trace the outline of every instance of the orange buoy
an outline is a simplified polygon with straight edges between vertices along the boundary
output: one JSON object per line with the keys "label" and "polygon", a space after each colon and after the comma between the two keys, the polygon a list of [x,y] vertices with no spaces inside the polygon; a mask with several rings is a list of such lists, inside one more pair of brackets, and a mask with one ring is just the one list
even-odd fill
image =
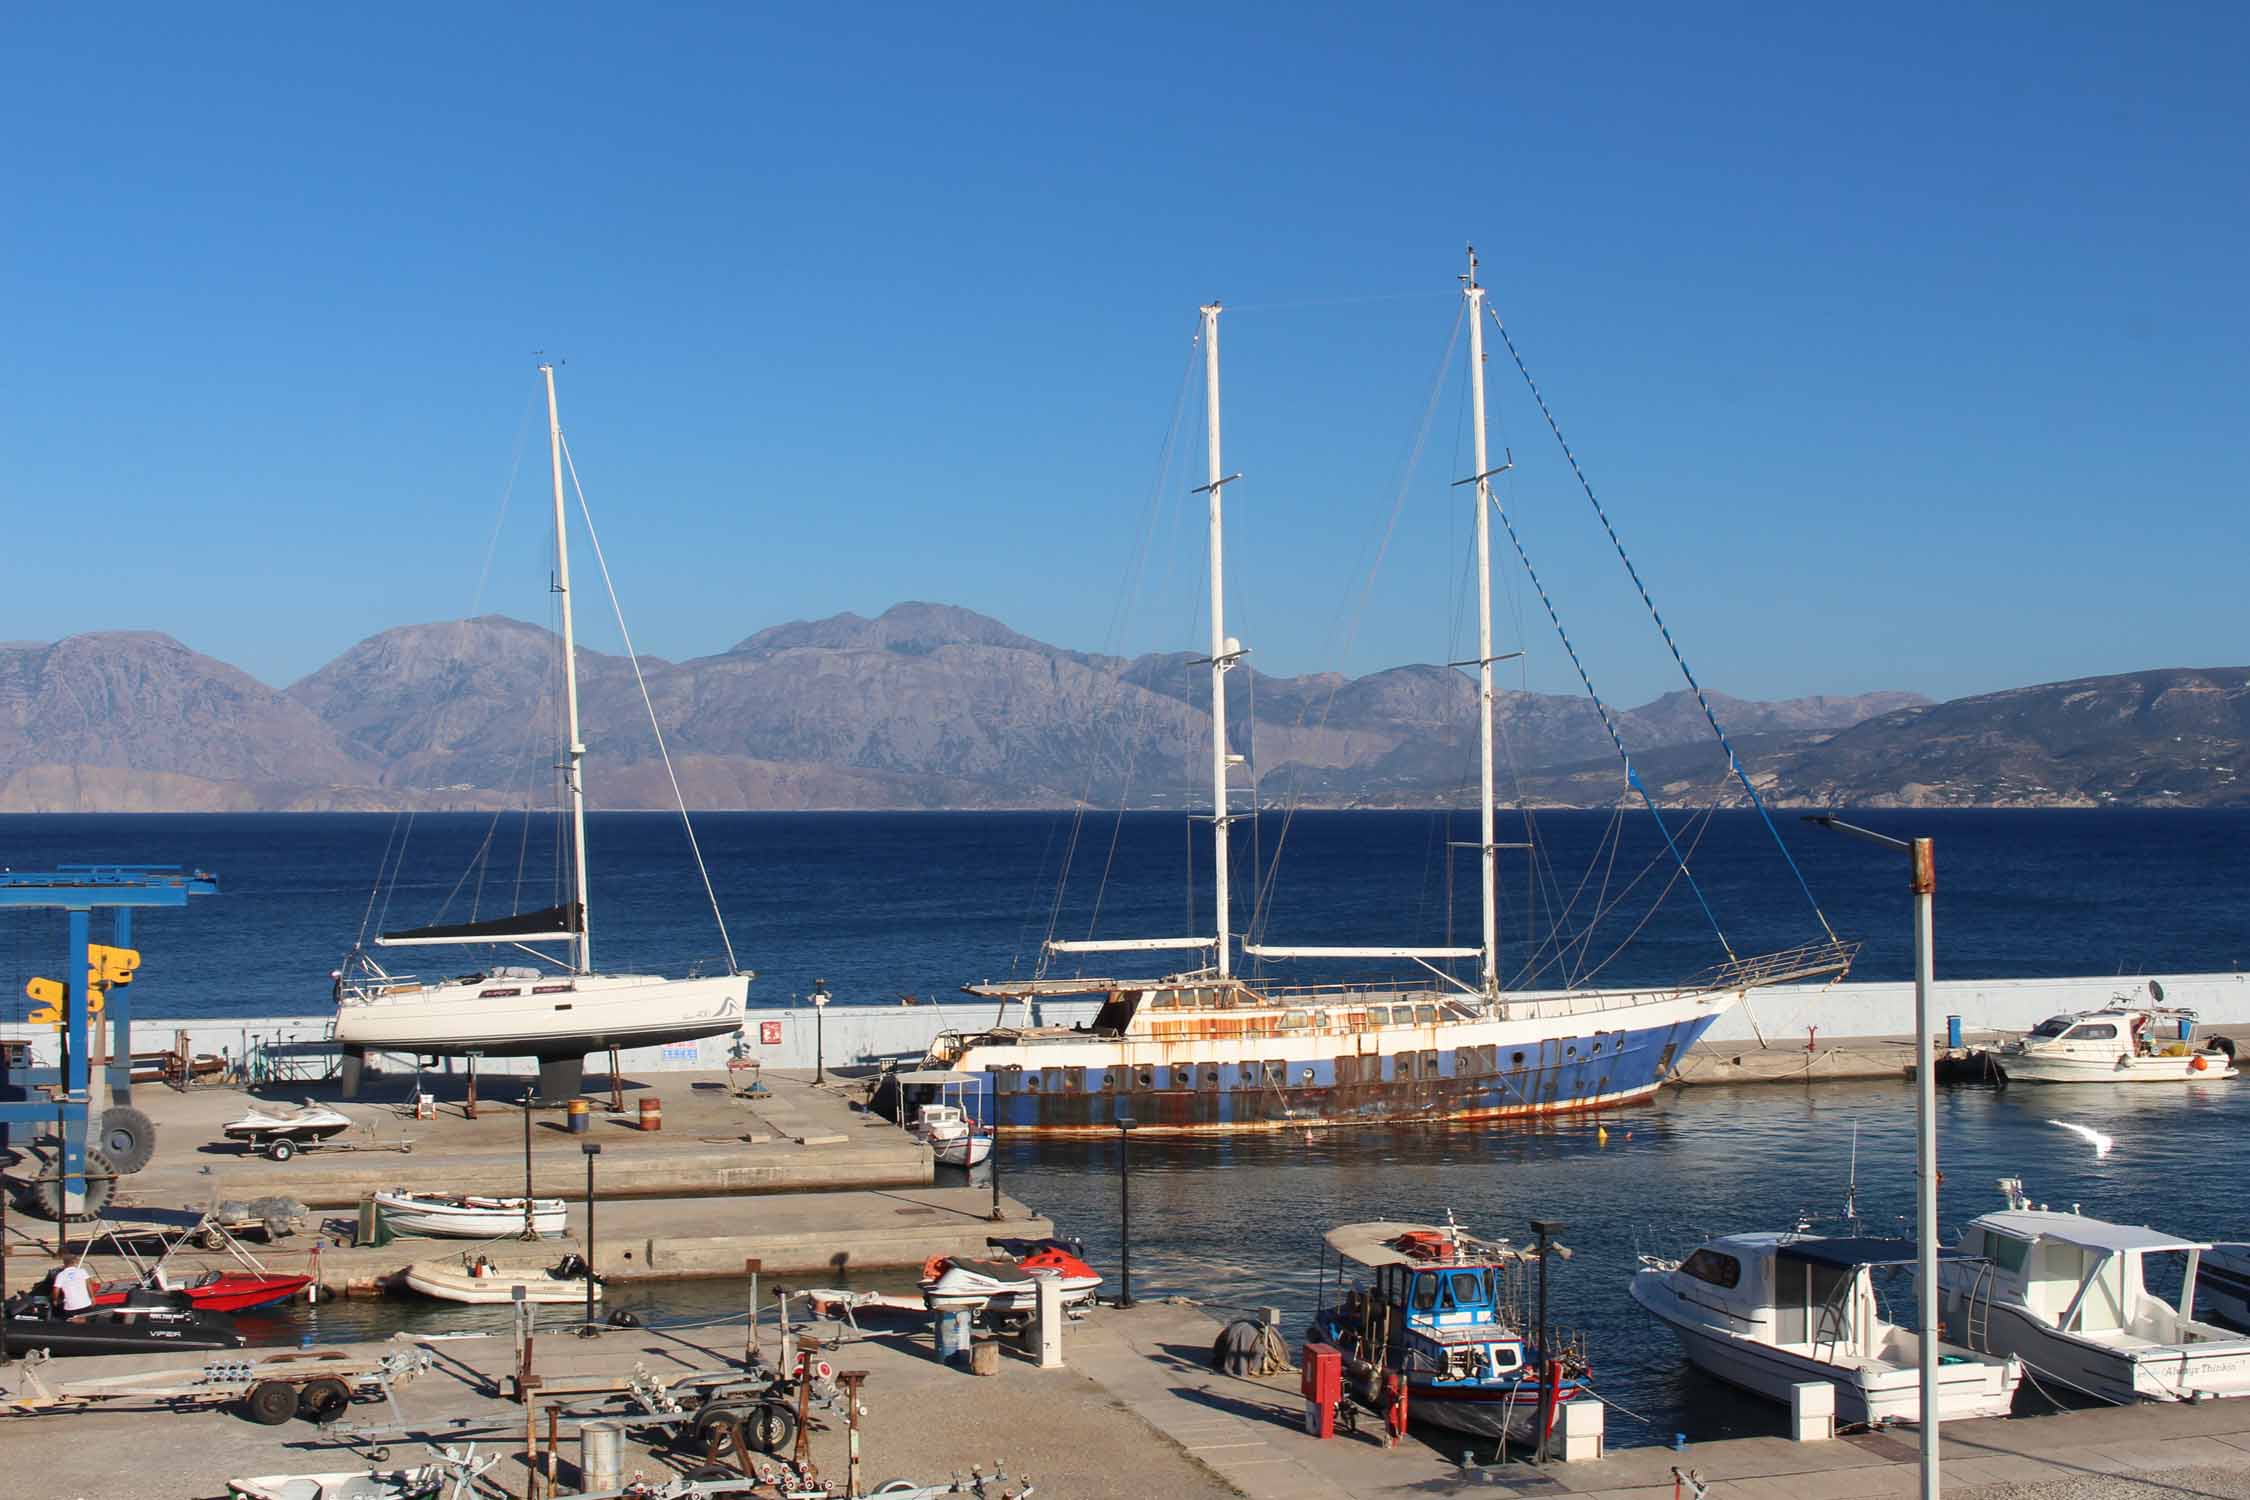
{"label": "orange buoy", "polygon": [[2207,1058],[2201,1054],[2196,1054],[2191,1058],[2190,1067],[2192,1071],[2199,1072],[2207,1070],[2208,1066]]}

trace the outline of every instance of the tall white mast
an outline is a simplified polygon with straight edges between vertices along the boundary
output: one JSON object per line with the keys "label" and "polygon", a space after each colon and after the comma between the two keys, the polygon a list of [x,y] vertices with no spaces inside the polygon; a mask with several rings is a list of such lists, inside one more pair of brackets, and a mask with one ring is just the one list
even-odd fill
{"label": "tall white mast", "polygon": [[1471,246],[1464,286],[1469,321],[1476,517],[1478,669],[1478,721],[1480,760],[1481,989],[1487,998],[1496,997],[1499,991],[1494,763],[1494,657],[1491,626],[1490,493],[1485,404],[1484,345],[1482,332],[1483,290],[1476,280],[1477,259]]}
{"label": "tall white mast", "polygon": [[1215,970],[1222,978],[1230,974],[1230,955],[1228,743],[1224,677],[1240,648],[1226,636],[1224,620],[1223,536],[1223,489],[1227,480],[1222,472],[1218,329],[1219,303],[1201,307],[1203,337],[1206,351],[1208,484],[1209,536],[1210,640],[1210,706],[1212,741],[1213,852],[1215,875]]}
{"label": "tall white mast", "polygon": [[561,439],[553,366],[542,362],[549,414],[556,557],[556,591],[560,594],[564,682],[565,767],[572,822],[572,862],[577,923],[574,945],[574,972],[591,973],[591,951],[582,764],[585,752],[580,731],[578,698]]}

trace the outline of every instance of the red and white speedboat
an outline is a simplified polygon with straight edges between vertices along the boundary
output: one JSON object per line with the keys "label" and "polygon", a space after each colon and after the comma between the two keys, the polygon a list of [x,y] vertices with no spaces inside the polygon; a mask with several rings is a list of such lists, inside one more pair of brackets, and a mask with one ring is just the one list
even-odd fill
{"label": "red and white speedboat", "polygon": [[178,1279],[159,1267],[151,1271],[145,1280],[107,1283],[93,1295],[96,1306],[121,1306],[136,1296],[186,1300],[187,1305],[199,1310],[228,1313],[242,1312],[285,1302],[312,1284],[311,1276],[213,1270]]}
{"label": "red and white speedboat", "polygon": [[1078,1255],[1078,1247],[1053,1240],[993,1242],[1010,1258],[987,1260],[941,1256],[926,1262],[920,1284],[926,1306],[937,1311],[972,1310],[1000,1312],[1030,1312],[1035,1306],[1039,1279],[1059,1280],[1065,1306],[1092,1300],[1103,1278]]}

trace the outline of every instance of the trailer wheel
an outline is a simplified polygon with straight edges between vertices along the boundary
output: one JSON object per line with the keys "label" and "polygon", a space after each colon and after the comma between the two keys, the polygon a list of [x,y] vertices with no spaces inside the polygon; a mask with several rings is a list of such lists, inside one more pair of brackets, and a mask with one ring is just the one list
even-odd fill
{"label": "trailer wheel", "polygon": [[252,1386],[243,1400],[243,1410],[248,1419],[260,1425],[277,1426],[289,1421],[297,1412],[299,1399],[298,1389],[288,1382],[279,1380],[262,1380]]}
{"label": "trailer wheel", "polygon": [[775,1401],[765,1401],[756,1407],[745,1424],[745,1431],[753,1449],[772,1456],[789,1444],[796,1434],[797,1426],[796,1414],[790,1407]]}
{"label": "trailer wheel", "polygon": [[333,1377],[320,1377],[307,1382],[298,1390],[296,1413],[320,1426],[328,1426],[342,1416],[351,1402],[351,1389],[343,1380]]}
{"label": "trailer wheel", "polygon": [[746,1440],[753,1440],[754,1422],[751,1406],[739,1403],[714,1402],[697,1412],[691,1423],[691,1434],[705,1455],[712,1458],[720,1457],[726,1444],[725,1429],[732,1423],[742,1423]]}
{"label": "trailer wheel", "polygon": [[153,1157],[156,1144],[155,1124],[146,1113],[130,1105],[117,1105],[104,1110],[100,1120],[101,1148],[119,1174],[132,1174],[141,1171]]}
{"label": "trailer wheel", "polygon": [[266,1149],[266,1156],[277,1162],[284,1162],[292,1158],[296,1153],[296,1147],[287,1139],[274,1139]]}

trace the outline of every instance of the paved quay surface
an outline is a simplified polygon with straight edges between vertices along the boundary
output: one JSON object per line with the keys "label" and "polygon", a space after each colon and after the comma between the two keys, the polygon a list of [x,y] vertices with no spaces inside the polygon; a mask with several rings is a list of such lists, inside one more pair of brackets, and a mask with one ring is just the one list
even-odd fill
{"label": "paved quay surface", "polygon": [[[311,1152],[277,1163],[222,1140],[218,1128],[261,1098],[233,1088],[135,1089],[136,1103],[157,1121],[158,1154],[147,1170],[123,1179],[108,1218],[120,1226],[185,1227],[213,1199],[287,1195],[314,1206],[304,1234],[250,1250],[274,1271],[313,1270],[310,1245],[323,1239],[316,1274],[326,1290],[367,1292],[411,1263],[482,1248],[496,1260],[551,1264],[566,1251],[585,1252],[585,1140],[599,1141],[594,1263],[601,1274],[622,1280],[741,1274],[745,1259],[760,1259],[768,1273],[838,1275],[853,1269],[918,1265],[936,1254],[985,1254],[987,1236],[1048,1236],[1054,1226],[1012,1198],[1002,1197],[1003,1222],[993,1223],[990,1187],[933,1187],[930,1153],[889,1123],[854,1108],[855,1084],[814,1087],[808,1075],[768,1075],[764,1096],[734,1095],[723,1073],[664,1077],[664,1130],[641,1132],[632,1087],[622,1114],[597,1113],[588,1136],[571,1135],[559,1110],[532,1111],[532,1181],[537,1194],[568,1199],[566,1238],[531,1245],[403,1238],[381,1248],[350,1245],[359,1196],[382,1187],[520,1195],[525,1179],[524,1113],[517,1105],[494,1102],[489,1082],[475,1120],[463,1118],[463,1079],[443,1079],[438,1119],[417,1121],[401,1103],[357,1102],[341,1106],[366,1128],[344,1138],[366,1145],[411,1140],[412,1151]],[[54,1226],[18,1216],[10,1221],[9,1270],[18,1285],[50,1268]],[[181,1252],[174,1264],[182,1270],[232,1264],[223,1253]],[[90,1264],[104,1278],[131,1274],[124,1259],[97,1254]]]}
{"label": "paved quay surface", "polygon": [[[1911,1078],[1916,1062],[1916,1038],[1912,1035],[1823,1039],[1817,1033],[1768,1033],[1766,1044],[1738,1039],[1700,1040],[1677,1065],[1673,1081],[1686,1087],[1734,1084],[1803,1084],[1834,1081]],[[1964,1050],[1992,1050],[2016,1033],[1964,1032]],[[1939,1036],[1937,1052],[1942,1057],[1947,1049]]]}
{"label": "paved quay surface", "polygon": [[[899,1476],[925,1482],[1004,1459],[1012,1483],[1029,1476],[1043,1495],[1074,1500],[1332,1499],[1473,1494],[1500,1500],[1671,1500],[1675,1463],[1709,1481],[1714,1500],[1907,1500],[1918,1488],[1913,1434],[1880,1434],[1807,1445],[1767,1438],[1615,1451],[1601,1462],[1567,1466],[1463,1463],[1459,1436],[1427,1434],[1386,1452],[1372,1435],[1320,1442],[1303,1435],[1294,1375],[1243,1381],[1209,1370],[1205,1358],[1219,1322],[1198,1306],[1148,1302],[1129,1310],[1099,1308],[1069,1328],[1065,1371],[1040,1371],[1013,1354],[987,1379],[936,1362],[926,1329],[900,1327],[856,1337],[834,1324],[799,1325],[825,1339],[822,1356],[840,1370],[868,1370],[864,1479],[869,1487]],[[2250,1500],[2250,1402],[2208,1402],[1955,1424],[1944,1435],[1945,1492],[2011,1500]],[[262,1428],[227,1410],[168,1411],[147,1408],[0,1416],[0,1474],[40,1474],[36,1492],[13,1482],[8,1493],[104,1500],[197,1500],[222,1494],[227,1476],[363,1469],[347,1445],[300,1421]],[[488,1497],[525,1494],[524,1410],[502,1394],[514,1360],[512,1340],[501,1336],[434,1343],[439,1363],[400,1395],[415,1438],[464,1443],[504,1455],[481,1491]],[[680,1329],[610,1330],[594,1341],[569,1337],[560,1317],[537,1338],[537,1373],[547,1382],[644,1370],[665,1376],[738,1364],[745,1339],[740,1320]],[[126,1368],[198,1368],[202,1355],[162,1359],[55,1361],[49,1383]],[[659,1480],[705,1460],[630,1441],[625,1469]],[[840,1482],[845,1460],[840,1419],[814,1434],[814,1461]],[[571,1493],[576,1426],[566,1419],[559,1472]],[[414,1459],[415,1441],[391,1437],[391,1467]],[[361,1402],[351,1420],[374,1424],[382,1407]],[[760,1346],[774,1356],[780,1339],[769,1317]],[[21,1370],[0,1370],[0,1389],[18,1392]]]}
{"label": "paved quay surface", "polygon": [[[464,1118],[465,1078],[426,1074],[425,1085],[440,1097],[436,1119],[414,1120],[404,1078],[385,1078],[373,1097],[343,1102],[332,1085],[277,1085],[255,1090],[200,1085],[182,1094],[153,1084],[135,1087],[133,1102],[156,1122],[157,1152],[147,1169],[120,1181],[119,1204],[169,1206],[282,1194],[317,1208],[349,1208],[367,1192],[407,1185],[438,1191],[495,1194],[523,1192],[525,1143],[521,1078],[483,1078],[477,1119]],[[856,1085],[814,1086],[807,1075],[767,1074],[762,1096],[740,1096],[723,1071],[626,1078],[622,1113],[609,1114],[607,1079],[589,1079],[589,1099],[597,1102],[588,1135],[571,1135],[562,1109],[532,1111],[531,1149],[535,1188],[543,1196],[583,1196],[583,1141],[602,1144],[600,1195],[653,1197],[928,1185],[934,1178],[929,1151],[889,1123],[851,1107]],[[254,1105],[294,1105],[308,1098],[338,1108],[360,1126],[334,1139],[352,1150],[320,1149],[277,1163],[223,1138],[221,1129]],[[639,1103],[652,1096],[661,1100],[663,1128],[652,1133],[638,1129]]]}
{"label": "paved quay surface", "polygon": [[[1004,1358],[996,1377],[980,1378],[936,1362],[927,1333],[854,1339],[821,1354],[839,1370],[866,1370],[863,1488],[901,1477],[928,1484],[1003,1462],[1012,1494],[1026,1478],[1056,1500],[1223,1500],[1235,1493],[1218,1473],[1152,1431],[1082,1370],[1041,1371],[1019,1357]],[[47,1500],[201,1500],[222,1495],[231,1476],[363,1470],[367,1463],[302,1420],[262,1428],[227,1410],[168,1411],[145,1408],[0,1416],[0,1469],[7,1495]],[[479,1492],[488,1497],[525,1495],[524,1408],[503,1398],[498,1381],[513,1372],[513,1343],[504,1336],[435,1343],[440,1364],[405,1387],[399,1402],[421,1431],[459,1445],[475,1430],[480,1454],[505,1453]],[[663,1375],[737,1365],[743,1350],[743,1325],[736,1321],[693,1330],[611,1330],[594,1340],[578,1340],[549,1324],[536,1341],[538,1375],[547,1381],[630,1372],[636,1364]],[[812,1438],[814,1461],[840,1492],[847,1464],[841,1415],[829,1415]],[[624,1468],[658,1481],[706,1462],[698,1455],[666,1456],[644,1442],[628,1441]],[[164,1361],[72,1360],[50,1366],[50,1380],[113,1372],[116,1365],[198,1368],[200,1356],[176,1356]],[[575,1423],[565,1420],[559,1473],[574,1493]],[[417,1445],[397,1440],[386,1466],[415,1461]],[[350,1410],[354,1422],[379,1421],[381,1404],[362,1402]],[[778,1333],[769,1317],[761,1341],[767,1356],[778,1357]],[[0,1387],[14,1393],[21,1375],[0,1369]],[[546,1401],[535,1418],[543,1442]],[[39,1485],[27,1489],[23,1476],[36,1470]],[[352,1352],[380,1352],[386,1345],[361,1345]]]}
{"label": "paved quay surface", "polygon": [[[1657,1447],[1615,1448],[1600,1462],[1539,1468],[1520,1463],[1464,1465],[1462,1436],[1421,1429],[1395,1452],[1381,1448],[1373,1423],[1362,1419],[1363,1436],[1317,1441],[1301,1433],[1302,1405],[1293,1373],[1253,1382],[1210,1371],[1204,1359],[1220,1324],[1198,1307],[1149,1302],[1128,1311],[1103,1310],[1067,1348],[1073,1366],[1102,1382],[1125,1406],[1255,1500],[1340,1500],[1349,1497],[1473,1494],[1534,1500],[1566,1494],[1588,1500],[1673,1500],[1672,1467],[1693,1470],[1712,1485],[1711,1496],[1769,1500],[1885,1500],[1919,1493],[1918,1439],[1913,1432],[1864,1435],[1808,1445],[1761,1437],[1694,1444],[1681,1453]],[[1941,1449],[1942,1488],[1948,1494],[2021,1486],[2044,1500],[2123,1500],[2159,1489],[2166,1500],[2250,1492],[2250,1400],[2106,1409],[2044,1417],[1947,1424]],[[2238,1475],[2234,1489],[2197,1490],[2180,1479],[2206,1470]],[[1478,1458],[1490,1457],[1489,1440],[1476,1442]]]}

